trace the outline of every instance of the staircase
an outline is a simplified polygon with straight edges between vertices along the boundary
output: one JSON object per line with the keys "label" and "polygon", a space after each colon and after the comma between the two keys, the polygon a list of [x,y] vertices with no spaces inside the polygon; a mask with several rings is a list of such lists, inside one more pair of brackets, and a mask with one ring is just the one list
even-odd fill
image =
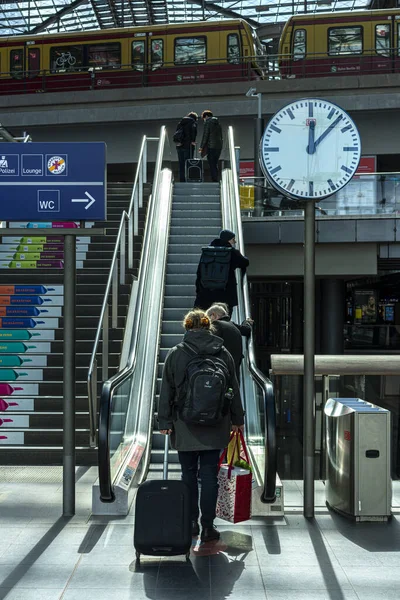
{"label": "staircase", "polygon": [[[182,326],[183,317],[193,306],[195,298],[195,286],[196,274],[202,246],[208,245],[212,239],[218,236],[222,226],[220,188],[218,183],[175,183],[173,193],[169,243],[167,257],[165,291],[160,344],[156,405],[158,401],[165,358],[170,348],[182,341],[184,330]],[[153,432],[151,458],[148,478],[162,478],[164,444],[164,436],[158,432],[157,418]],[[169,461],[169,467],[172,477],[179,477],[180,469],[176,451],[171,451]]]}
{"label": "staircase", "polygon": [[[25,237],[2,236],[0,245],[0,316],[0,465],[62,465],[63,404],[63,254],[62,239],[56,229],[28,229]],[[108,219],[106,223],[94,223],[94,227],[106,227],[106,236],[91,236],[89,228],[82,229],[82,237],[77,238],[76,373],[76,457],[78,465],[92,465],[97,463],[97,451],[89,447],[89,422],[87,388],[87,374],[122,211],[128,209],[133,184],[108,184]],[[126,285],[120,286],[119,296],[118,327],[110,330],[109,354],[109,376],[115,373],[118,368],[132,279],[138,272],[145,215],[149,190],[148,185],[144,195],[144,208],[139,210],[139,235],[134,241],[134,270],[127,272]],[[12,316],[15,323],[3,320]],[[40,268],[43,263],[50,266],[46,269]],[[11,286],[26,286],[16,289]],[[99,370],[99,388],[101,383]]]}

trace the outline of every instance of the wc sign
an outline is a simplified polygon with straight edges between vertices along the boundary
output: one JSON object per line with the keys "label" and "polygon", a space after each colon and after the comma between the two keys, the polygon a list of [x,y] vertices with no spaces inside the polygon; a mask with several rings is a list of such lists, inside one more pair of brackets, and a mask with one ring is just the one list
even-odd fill
{"label": "wc sign", "polygon": [[0,217],[2,221],[18,221],[22,218],[30,222],[66,221],[106,221],[106,146],[104,142],[70,142],[62,143],[56,142],[8,144],[0,142]]}
{"label": "wc sign", "polygon": [[38,189],[37,207],[38,213],[56,213],[60,212],[60,194],[58,190],[42,190]]}

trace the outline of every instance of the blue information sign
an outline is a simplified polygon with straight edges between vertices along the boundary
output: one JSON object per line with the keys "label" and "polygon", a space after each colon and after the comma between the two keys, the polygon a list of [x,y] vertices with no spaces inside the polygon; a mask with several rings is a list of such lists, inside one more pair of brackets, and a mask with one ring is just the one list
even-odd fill
{"label": "blue information sign", "polygon": [[106,145],[101,142],[86,143],[0,143],[0,220],[7,221],[15,220],[46,221],[104,221],[106,217]]}

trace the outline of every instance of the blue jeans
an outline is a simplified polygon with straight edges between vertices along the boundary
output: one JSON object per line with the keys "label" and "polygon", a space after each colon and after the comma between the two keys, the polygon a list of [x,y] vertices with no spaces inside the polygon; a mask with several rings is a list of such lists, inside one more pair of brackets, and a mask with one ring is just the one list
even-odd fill
{"label": "blue jeans", "polygon": [[218,491],[217,473],[220,454],[221,450],[205,450],[203,451],[179,451],[178,453],[182,471],[182,480],[189,487],[191,496],[191,513],[193,521],[197,521],[199,517],[199,503],[198,472],[201,479],[201,494],[200,498],[201,520],[202,527],[211,527],[215,518],[216,505],[217,501]]}
{"label": "blue jeans", "polygon": [[185,171],[186,160],[190,159],[191,157],[192,151],[190,147],[186,148],[178,146],[177,149],[178,158],[179,164],[179,178],[180,182],[186,182]]}

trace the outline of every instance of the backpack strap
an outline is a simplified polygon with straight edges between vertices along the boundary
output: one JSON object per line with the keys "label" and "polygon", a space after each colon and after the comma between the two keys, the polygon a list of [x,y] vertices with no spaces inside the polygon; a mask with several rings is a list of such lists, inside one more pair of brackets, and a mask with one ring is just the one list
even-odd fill
{"label": "backpack strap", "polygon": [[184,342],[180,342],[182,343],[177,344],[177,348],[178,347],[184,351],[185,353],[191,357],[198,356],[198,353],[188,344]]}

